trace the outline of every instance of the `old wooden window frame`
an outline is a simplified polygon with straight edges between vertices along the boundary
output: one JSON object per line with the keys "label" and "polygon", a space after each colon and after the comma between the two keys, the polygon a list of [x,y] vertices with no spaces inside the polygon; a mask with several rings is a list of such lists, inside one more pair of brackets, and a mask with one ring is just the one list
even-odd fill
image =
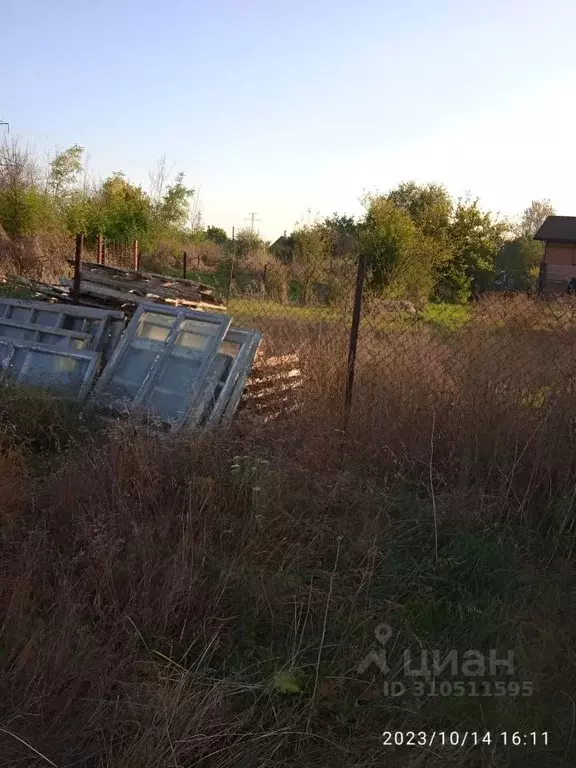
{"label": "old wooden window frame", "polygon": [[[85,342],[84,349],[90,349],[93,338],[90,334],[64,329],[0,318],[0,327],[28,331],[34,334],[34,338],[28,339],[23,339],[17,336],[4,335],[0,335],[0,339],[27,341],[34,343],[45,344],[49,346],[57,346],[60,341],[68,341],[68,347],[57,347],[60,349],[75,349],[71,345],[72,341],[76,340]],[[41,337],[47,335],[58,337],[59,341],[53,343]]]}
{"label": "old wooden window frame", "polygon": [[205,379],[210,370],[221,343],[229,329],[231,318],[225,315],[192,310],[179,307],[168,307],[154,303],[141,303],[134,314],[109,362],[106,366],[95,386],[92,395],[93,400],[103,402],[106,398],[107,390],[115,376],[117,370],[136,338],[141,319],[146,314],[166,316],[174,319],[166,338],[158,347],[155,358],[149,367],[135,396],[130,400],[119,397],[107,401],[112,409],[131,412],[146,406],[146,401],[153,390],[157,377],[164,369],[169,360],[183,325],[187,321],[213,324],[216,329],[204,348],[197,353],[201,363],[194,380],[194,386],[188,397],[188,405],[176,419],[166,421],[159,417],[174,432],[184,424],[195,425],[202,414],[201,400],[205,390]]}
{"label": "old wooden window frame", "polygon": [[[125,317],[121,311],[73,305],[16,299],[7,297],[0,297],[0,320],[12,323],[34,325],[51,331],[60,331],[64,333],[85,333],[87,323],[99,322],[99,326],[95,334],[87,334],[91,339],[86,348],[94,351],[103,350],[104,354],[104,363],[110,357],[124,329]],[[67,316],[84,320],[82,331],[69,331],[63,327]],[[54,326],[45,325],[37,321],[39,311],[56,315],[56,321]],[[31,313],[27,321],[16,320],[11,317],[7,317],[8,312],[15,308]]]}
{"label": "old wooden window frame", "polygon": [[[229,329],[223,341],[239,345],[239,349],[216,401],[206,419],[206,425],[213,425],[223,421],[230,422],[237,408],[247,380],[250,374],[254,359],[263,335],[258,331],[234,327]],[[210,382],[205,390],[202,404],[204,409],[218,382],[217,378],[215,382]]]}
{"label": "old wooden window frame", "polygon": [[[10,351],[7,356],[0,364],[0,370],[8,377],[13,378],[17,384],[26,384],[27,375],[33,364],[34,353],[51,355],[68,359],[80,360],[87,363],[87,368],[78,392],[74,397],[79,400],[85,399],[90,390],[100,357],[99,353],[89,350],[63,350],[53,346],[4,337],[0,339],[0,346],[9,347]],[[26,350],[27,354],[24,363],[16,376],[10,377],[9,368],[18,349]],[[55,389],[57,387],[50,387],[49,382],[46,388]],[[57,374],[53,378],[58,379]]]}

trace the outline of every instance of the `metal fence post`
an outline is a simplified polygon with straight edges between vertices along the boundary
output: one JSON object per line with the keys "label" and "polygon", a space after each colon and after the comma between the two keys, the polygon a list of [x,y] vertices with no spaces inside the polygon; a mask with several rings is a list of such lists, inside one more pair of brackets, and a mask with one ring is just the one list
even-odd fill
{"label": "metal fence post", "polygon": [[185,250],[182,255],[182,270],[183,278],[186,279],[187,277],[187,253]]}
{"label": "metal fence post", "polygon": [[76,236],[75,258],[74,267],[73,290],[73,303],[78,305],[79,300],[81,281],[81,267],[83,244],[83,234],[79,233]]}
{"label": "metal fence post", "polygon": [[140,255],[138,242],[136,238],[133,243],[133,254],[134,270],[139,272],[140,266]]}
{"label": "metal fence post", "polygon": [[360,252],[358,263],[354,301],[352,320],[349,343],[347,371],[347,377],[345,397],[345,427],[347,430],[352,401],[357,345],[361,315],[361,309],[366,266],[366,255]]}
{"label": "metal fence post", "polygon": [[97,264],[103,264],[103,237],[100,233],[97,238]]}

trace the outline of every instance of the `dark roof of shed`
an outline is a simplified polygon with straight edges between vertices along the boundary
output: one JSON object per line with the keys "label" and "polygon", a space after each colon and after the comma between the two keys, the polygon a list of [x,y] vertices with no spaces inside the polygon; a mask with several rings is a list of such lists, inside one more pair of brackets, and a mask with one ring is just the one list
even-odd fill
{"label": "dark roof of shed", "polygon": [[552,242],[571,242],[576,243],[576,216],[548,216],[544,222],[534,235],[534,239],[537,240]]}
{"label": "dark roof of shed", "polygon": [[294,243],[292,236],[282,235],[273,242],[268,248],[269,251],[274,254],[282,254],[292,250]]}

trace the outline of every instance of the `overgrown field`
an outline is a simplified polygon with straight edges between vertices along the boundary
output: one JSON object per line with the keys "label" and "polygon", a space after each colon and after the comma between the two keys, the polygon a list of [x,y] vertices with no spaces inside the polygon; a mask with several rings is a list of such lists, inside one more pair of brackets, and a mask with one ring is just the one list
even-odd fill
{"label": "overgrown field", "polygon": [[[244,412],[229,433],[209,432],[166,440],[125,423],[109,429],[91,412],[38,393],[4,387],[0,397],[0,765],[117,768],[300,766],[514,766],[546,768],[574,765],[574,697],[576,690],[575,534],[576,456],[573,450],[576,412],[568,372],[549,366],[539,334],[511,336],[510,324],[487,337],[478,325],[447,341],[434,329],[361,338],[354,400],[347,433],[342,432],[342,392],[348,338],[333,324],[311,326],[268,316],[265,329],[271,353],[300,350],[304,380],[300,412],[276,424],[258,425]],[[383,746],[382,731],[479,733],[480,745],[451,746]],[[501,732],[548,732],[548,746],[497,746]],[[369,653],[386,649],[378,664],[361,665]],[[490,669],[490,654],[511,663]],[[408,672],[423,669],[422,652],[429,679]],[[464,662],[474,650],[475,666]]]}

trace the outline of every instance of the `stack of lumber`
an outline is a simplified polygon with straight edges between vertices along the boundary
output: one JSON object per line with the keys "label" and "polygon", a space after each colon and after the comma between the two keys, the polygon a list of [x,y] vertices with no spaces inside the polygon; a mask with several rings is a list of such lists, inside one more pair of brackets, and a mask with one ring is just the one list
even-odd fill
{"label": "stack of lumber", "polygon": [[[215,296],[212,287],[191,280],[91,263],[83,261],[80,271],[79,302],[117,308],[124,308],[130,304],[134,307],[142,303],[156,303],[210,311],[225,310],[225,304]],[[61,278],[60,283],[72,293],[74,281],[67,278]]]}
{"label": "stack of lumber", "polygon": [[300,400],[300,389],[302,385],[302,376],[299,355],[295,354],[267,357],[261,353],[256,358],[249,378],[246,384],[241,405],[244,412],[260,418],[265,422],[273,420],[293,412],[298,409]]}

